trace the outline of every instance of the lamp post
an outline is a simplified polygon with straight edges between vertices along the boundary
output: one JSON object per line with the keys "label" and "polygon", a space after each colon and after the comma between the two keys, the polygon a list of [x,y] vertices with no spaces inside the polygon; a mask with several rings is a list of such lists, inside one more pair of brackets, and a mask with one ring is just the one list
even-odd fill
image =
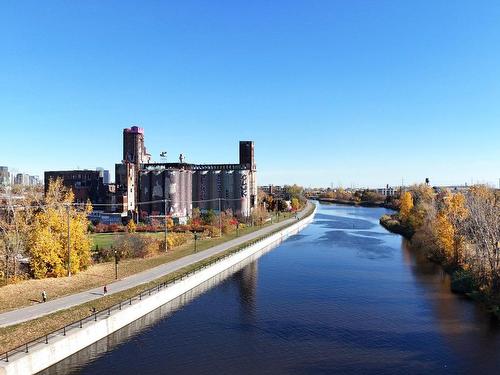
{"label": "lamp post", "polygon": [[115,280],[117,280],[118,272],[118,268],[119,258],[118,253],[116,249],[114,249],[115,265]]}
{"label": "lamp post", "polygon": [[197,247],[198,233],[196,232],[194,232],[194,252],[197,252]]}

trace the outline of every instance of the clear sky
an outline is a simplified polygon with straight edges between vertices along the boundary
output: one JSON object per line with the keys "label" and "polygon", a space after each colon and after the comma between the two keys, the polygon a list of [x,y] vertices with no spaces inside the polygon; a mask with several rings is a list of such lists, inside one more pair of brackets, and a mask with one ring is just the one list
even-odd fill
{"label": "clear sky", "polygon": [[0,163],[24,172],[42,175],[44,170],[105,167],[110,170],[121,158],[122,128],[137,124],[145,128],[147,147],[157,161],[161,151],[167,151],[171,162],[183,151],[189,162],[238,162],[238,140],[255,140],[259,184],[299,183],[308,186],[368,186],[417,182],[428,176],[433,184],[454,184],[473,181],[497,183],[500,176],[500,2],[475,0],[313,1],[79,1],[12,1],[0,4]]}

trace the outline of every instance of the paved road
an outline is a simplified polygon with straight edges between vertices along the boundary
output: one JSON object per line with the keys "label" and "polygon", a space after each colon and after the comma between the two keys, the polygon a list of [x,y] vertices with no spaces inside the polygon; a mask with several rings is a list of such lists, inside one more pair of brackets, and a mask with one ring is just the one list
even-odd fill
{"label": "paved road", "polygon": [[[153,268],[130,276],[112,283],[108,285],[108,295],[128,289],[152,281],[170,273],[226,250],[260,236],[271,232],[297,219],[293,218],[274,224],[249,234],[234,239],[208,249]],[[30,306],[0,314],[0,327],[4,327],[33,319],[61,310],[65,309],[90,301],[101,298],[103,294],[102,287],[89,290],[48,301],[48,302]],[[309,210],[304,210],[298,214],[300,218]]]}

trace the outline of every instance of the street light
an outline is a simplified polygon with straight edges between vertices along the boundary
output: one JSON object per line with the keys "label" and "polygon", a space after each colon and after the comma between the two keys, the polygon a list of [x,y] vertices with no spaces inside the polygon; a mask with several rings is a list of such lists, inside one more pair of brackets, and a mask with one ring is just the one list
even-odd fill
{"label": "street light", "polygon": [[116,249],[114,249],[115,266],[115,280],[117,280],[118,272],[119,255]]}
{"label": "street light", "polygon": [[196,232],[194,232],[194,252],[197,252],[197,247],[198,233]]}

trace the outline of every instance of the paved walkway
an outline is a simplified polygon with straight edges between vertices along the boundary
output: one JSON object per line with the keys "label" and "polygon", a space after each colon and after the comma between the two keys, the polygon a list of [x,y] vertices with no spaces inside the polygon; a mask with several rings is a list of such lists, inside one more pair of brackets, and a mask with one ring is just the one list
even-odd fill
{"label": "paved walkway", "polygon": [[[291,218],[279,223],[274,224],[251,233],[234,239],[200,252],[190,255],[184,257],[127,277],[107,285],[108,289],[108,295],[129,289],[142,284],[147,283],[173,272],[236,246],[263,235],[267,234],[296,220],[295,218]],[[30,320],[100,298],[104,295],[101,287],[58,298],[47,302],[10,311],[0,314],[0,327],[4,327],[16,324]],[[299,213],[300,218],[311,208],[308,205],[307,209]]]}

